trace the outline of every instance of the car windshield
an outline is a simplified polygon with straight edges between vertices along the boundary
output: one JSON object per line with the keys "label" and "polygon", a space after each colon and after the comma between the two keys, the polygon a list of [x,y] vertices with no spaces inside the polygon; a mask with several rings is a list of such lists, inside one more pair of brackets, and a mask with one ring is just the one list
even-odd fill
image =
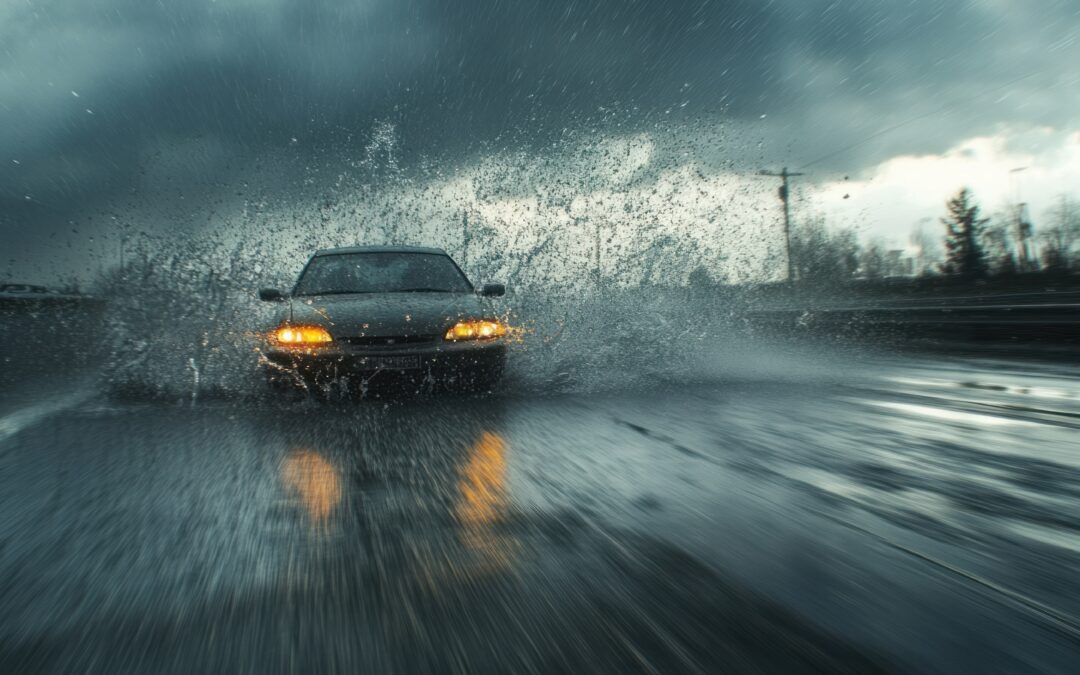
{"label": "car windshield", "polygon": [[463,293],[473,291],[473,286],[448,256],[438,254],[391,252],[366,252],[317,256],[312,259],[297,283],[294,294],[303,296],[336,294],[373,293],[425,292]]}

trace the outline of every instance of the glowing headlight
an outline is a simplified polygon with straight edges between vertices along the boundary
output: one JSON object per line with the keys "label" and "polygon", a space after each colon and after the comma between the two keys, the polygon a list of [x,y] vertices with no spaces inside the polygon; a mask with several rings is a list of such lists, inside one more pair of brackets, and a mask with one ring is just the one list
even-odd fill
{"label": "glowing headlight", "polygon": [[495,320],[475,320],[458,322],[446,332],[444,339],[450,341],[474,340],[479,339],[487,339],[504,336],[507,330],[504,324]]}
{"label": "glowing headlight", "polygon": [[291,346],[306,346],[331,342],[332,338],[328,331],[320,326],[304,325],[283,325],[274,332],[274,337],[278,343]]}

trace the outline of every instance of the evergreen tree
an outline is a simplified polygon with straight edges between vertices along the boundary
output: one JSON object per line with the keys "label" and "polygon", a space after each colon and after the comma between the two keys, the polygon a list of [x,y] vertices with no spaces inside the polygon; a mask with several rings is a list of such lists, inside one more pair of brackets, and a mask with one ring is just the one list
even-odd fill
{"label": "evergreen tree", "polygon": [[971,192],[966,188],[962,188],[959,193],[947,202],[948,217],[940,219],[946,227],[945,247],[946,253],[945,272],[969,279],[984,278],[987,272],[987,264],[981,241],[981,236],[989,219],[979,217],[979,206],[975,204]]}

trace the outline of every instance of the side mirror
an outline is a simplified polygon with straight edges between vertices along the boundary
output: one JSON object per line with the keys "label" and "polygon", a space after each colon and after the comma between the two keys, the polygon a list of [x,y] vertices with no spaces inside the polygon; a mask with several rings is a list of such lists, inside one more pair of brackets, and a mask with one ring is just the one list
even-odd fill
{"label": "side mirror", "polygon": [[506,290],[505,285],[500,283],[489,283],[482,286],[481,295],[487,297],[500,297],[505,295]]}
{"label": "side mirror", "polygon": [[280,302],[286,300],[286,295],[281,292],[280,290],[271,288],[264,288],[259,290],[258,295],[259,299],[263,301]]}

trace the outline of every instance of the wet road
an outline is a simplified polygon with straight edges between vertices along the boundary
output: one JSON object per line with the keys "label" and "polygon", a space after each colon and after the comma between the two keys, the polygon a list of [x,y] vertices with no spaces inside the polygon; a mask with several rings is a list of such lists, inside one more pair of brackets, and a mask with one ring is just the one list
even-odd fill
{"label": "wet road", "polygon": [[1063,367],[989,361],[866,359],[837,360],[811,377],[742,374],[718,381],[644,391],[328,404],[275,400],[174,402],[115,402],[70,375],[6,383],[0,410],[0,660],[1,672],[910,672],[1074,672],[1080,655],[1080,373]]}

